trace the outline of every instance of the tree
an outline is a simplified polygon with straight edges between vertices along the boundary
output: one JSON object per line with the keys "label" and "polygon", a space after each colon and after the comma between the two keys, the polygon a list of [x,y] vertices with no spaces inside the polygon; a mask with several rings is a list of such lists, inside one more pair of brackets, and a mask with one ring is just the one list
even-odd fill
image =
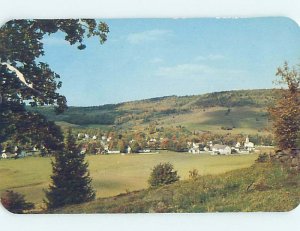
{"label": "tree", "polygon": [[185,151],[187,147],[187,143],[184,138],[181,138],[176,142],[175,147],[175,151],[180,152],[181,152]]}
{"label": "tree", "polygon": [[179,180],[180,177],[177,175],[177,171],[174,171],[173,165],[169,163],[160,163],[154,167],[151,173],[150,177],[148,181],[151,187],[152,186],[158,186],[170,184],[175,182]]}
{"label": "tree", "polygon": [[269,111],[273,121],[273,127],[276,141],[279,148],[283,150],[292,148],[296,148],[300,130],[300,75],[295,68],[290,68],[286,62],[283,66],[278,68],[276,75],[280,77],[280,79],[277,83],[287,85],[287,89],[281,89],[282,95],[275,103],[275,105],[269,108]]}
{"label": "tree", "polygon": [[2,194],[1,198],[1,202],[4,207],[9,211],[13,213],[21,214],[25,212],[23,211],[34,209],[34,204],[26,201],[24,195],[21,194],[13,191],[11,190],[7,190]]}
{"label": "tree", "polygon": [[119,139],[121,140],[118,140],[118,150],[122,153],[126,153],[127,151],[126,146],[127,146],[125,141],[123,139]]}
{"label": "tree", "polygon": [[[33,124],[30,129],[35,130],[40,134],[46,132],[39,129],[42,127],[48,127],[49,123],[42,126],[32,123],[36,120],[48,122],[44,117],[35,112],[28,112],[25,107],[25,102],[28,102],[31,106],[44,105],[54,105],[57,113],[63,112],[67,107],[67,102],[65,97],[56,91],[63,85],[59,80],[60,76],[52,70],[47,63],[38,61],[39,57],[44,55],[43,42],[43,38],[59,31],[65,33],[65,40],[72,45],[77,45],[77,48],[81,50],[85,48],[83,41],[85,37],[98,36],[101,44],[106,41],[109,30],[108,26],[104,23],[88,19],[78,19],[64,20],[13,20],[6,23],[0,30],[0,143],[10,139],[17,139],[16,134],[22,134],[19,129],[22,128],[23,123]],[[33,142],[33,145],[42,145],[49,138],[43,134],[38,140],[29,138],[35,133],[25,134],[30,140],[26,142]],[[8,65],[20,72],[25,78],[25,83],[18,78],[17,73],[11,70]],[[57,128],[47,130],[49,136],[55,137],[57,132]]]}
{"label": "tree", "polygon": [[72,135],[69,129],[65,146],[63,152],[59,153],[55,155],[55,162],[52,162],[52,174],[51,178],[52,182],[49,188],[46,192],[46,202],[48,209],[58,208],[65,205],[82,203],[93,200],[95,197],[95,193],[91,185],[91,179],[88,170],[88,163],[84,161],[85,155],[80,153],[80,151],[75,142],[75,138]]}
{"label": "tree", "polygon": [[140,151],[141,150],[141,146],[140,145],[137,141],[133,141],[130,146],[131,148],[132,153],[136,153]]}

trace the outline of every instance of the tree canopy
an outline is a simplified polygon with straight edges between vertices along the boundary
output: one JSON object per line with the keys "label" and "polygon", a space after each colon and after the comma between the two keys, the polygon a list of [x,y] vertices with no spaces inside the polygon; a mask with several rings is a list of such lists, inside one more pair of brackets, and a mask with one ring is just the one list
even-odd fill
{"label": "tree canopy", "polygon": [[285,63],[283,66],[278,68],[276,75],[281,78],[276,83],[287,85],[288,88],[282,89],[281,96],[269,110],[273,120],[273,123],[275,138],[277,142],[277,146],[281,149],[287,149],[296,148],[299,136],[300,130],[300,76],[299,72],[294,68],[289,67],[288,63]]}
{"label": "tree canopy", "polygon": [[177,175],[177,171],[175,171],[173,165],[170,163],[161,163],[157,165],[156,164],[153,169],[148,180],[148,184],[149,182],[150,186],[154,186],[152,187],[166,185],[176,182],[181,178]]}
{"label": "tree canopy", "polygon": [[[106,41],[109,30],[108,26],[104,23],[89,19],[63,19],[61,20],[13,20],[6,23],[0,30],[0,129],[0,143],[13,137],[19,137],[15,134],[20,134],[19,127],[23,127],[23,123],[29,123],[36,120],[48,122],[47,120],[37,113],[25,111],[25,102],[33,106],[42,105],[54,105],[56,113],[62,113],[67,107],[67,99],[57,91],[62,85],[59,74],[52,70],[48,64],[43,62],[38,61],[38,58],[45,55],[44,49],[43,38],[60,31],[66,35],[64,39],[72,45],[76,45],[79,50],[85,49],[84,39],[93,36],[99,37],[100,44]],[[16,73],[8,68],[7,63],[18,70],[24,77],[27,85],[19,79]],[[51,128],[46,136],[46,139],[53,138],[54,134]],[[59,129],[52,124],[55,131]],[[32,126],[37,125],[32,122]],[[38,128],[35,129],[40,133]],[[28,85],[32,86],[32,88],[28,87]]]}

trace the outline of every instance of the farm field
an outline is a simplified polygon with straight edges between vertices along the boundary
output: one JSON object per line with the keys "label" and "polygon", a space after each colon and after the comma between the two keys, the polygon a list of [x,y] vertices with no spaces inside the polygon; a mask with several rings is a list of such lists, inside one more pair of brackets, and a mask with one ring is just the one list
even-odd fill
{"label": "farm field", "polygon": [[[195,155],[187,153],[178,153],[165,151],[157,154],[106,155],[91,155],[86,157],[89,164],[90,173],[93,180],[93,185],[97,192],[97,198],[113,196],[130,191],[139,190],[148,187],[147,180],[153,167],[157,164],[163,162],[168,162],[172,163],[183,181],[188,178],[189,171],[193,169],[197,169],[201,175],[216,174],[227,172],[231,170],[245,168],[252,165],[257,157],[257,154],[230,156],[212,156],[208,154],[203,154]],[[51,166],[51,158],[33,157],[26,157],[28,158],[13,160],[0,160],[0,193],[6,189],[10,189],[24,194],[28,200],[37,204],[38,208],[42,203],[44,195],[43,189],[47,188],[50,182]]]}

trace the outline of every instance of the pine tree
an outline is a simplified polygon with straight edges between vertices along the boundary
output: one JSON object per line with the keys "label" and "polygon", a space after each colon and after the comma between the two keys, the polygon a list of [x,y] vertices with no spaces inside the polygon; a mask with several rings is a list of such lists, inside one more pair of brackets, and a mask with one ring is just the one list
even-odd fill
{"label": "pine tree", "polygon": [[71,130],[69,130],[65,145],[64,151],[55,155],[55,160],[52,164],[52,170],[53,172],[51,178],[52,182],[49,188],[46,192],[46,200],[45,200],[48,209],[52,209],[72,204],[76,204],[85,202],[93,200],[95,197],[95,192],[92,188],[91,183],[92,180],[89,174],[88,169],[88,163],[84,161],[85,155],[80,153],[78,146],[76,145],[74,136],[71,134]]}
{"label": "pine tree", "polygon": [[11,190],[6,190],[1,196],[1,202],[4,207],[9,211],[13,213],[20,214],[24,213],[24,211],[27,211],[35,208],[34,204],[25,200],[25,196],[24,195],[17,192],[15,192]]}

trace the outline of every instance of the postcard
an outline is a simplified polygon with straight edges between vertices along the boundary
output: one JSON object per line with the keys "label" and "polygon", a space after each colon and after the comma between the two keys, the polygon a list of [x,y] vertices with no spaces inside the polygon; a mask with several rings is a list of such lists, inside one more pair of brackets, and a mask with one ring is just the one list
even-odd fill
{"label": "postcard", "polygon": [[290,211],[299,205],[300,199],[300,30],[296,22],[284,17],[262,17],[237,19],[205,18],[171,19],[164,18],[124,19],[17,19],[8,22],[0,28],[0,190],[2,206],[11,212],[19,214],[104,213],[194,213],[217,212],[277,212]]}

